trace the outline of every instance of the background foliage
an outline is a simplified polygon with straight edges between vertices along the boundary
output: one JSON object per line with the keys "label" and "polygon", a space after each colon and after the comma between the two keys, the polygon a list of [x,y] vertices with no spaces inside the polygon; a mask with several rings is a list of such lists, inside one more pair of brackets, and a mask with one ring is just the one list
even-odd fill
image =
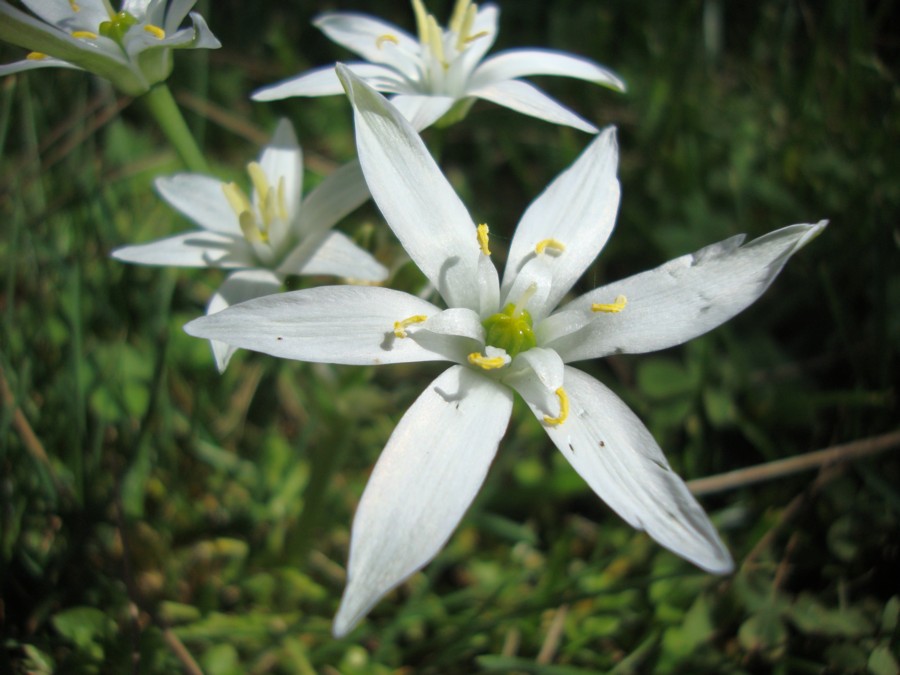
{"label": "background foliage", "polygon": [[[73,71],[39,71],[0,81],[0,364],[5,382],[0,433],[0,671],[18,673],[414,673],[520,672],[559,675],[601,672],[896,673],[900,615],[900,463],[895,453],[704,497],[739,567],[727,579],[707,576],[622,524],[554,451],[529,412],[518,405],[487,484],[453,539],[433,563],[388,597],[349,638],[334,641],[328,630],[341,593],[351,517],[368,472],[400,415],[440,367],[421,364],[374,369],[310,366],[241,353],[219,377],[205,342],[186,337],[180,326],[200,313],[219,277],[216,272],[130,267],[109,259],[111,248],[163,236],[190,226],[152,193],[151,178],[180,168],[143,109],[100,83]],[[539,84],[599,125],[619,125],[623,199],[616,233],[582,282],[585,288],[642,270],[740,232],[755,236],[790,223],[832,219],[825,233],[792,261],[762,300],[729,324],[677,350],[588,364],[641,415],[683,477],[696,478],[896,431],[900,329],[900,174],[896,3],[792,0],[651,2],[558,0],[552,3],[504,3],[498,47],[545,46],[584,54],[616,69],[630,85],[627,96],[555,77]],[[309,25],[322,4],[219,1],[200,6],[224,49],[178,56],[172,84],[220,177],[238,180],[280,115],[292,119],[304,146],[309,185],[354,153],[349,105],[342,97],[254,105],[249,91],[309,67],[349,57]],[[586,135],[478,104],[464,124],[425,135],[478,222],[489,222],[500,249],[529,201],[587,145]],[[341,226],[395,269],[391,285],[415,290],[421,279],[370,205]],[[412,12],[402,2],[339,3],[412,27]],[[446,17],[450,2],[431,1],[429,9]]]}

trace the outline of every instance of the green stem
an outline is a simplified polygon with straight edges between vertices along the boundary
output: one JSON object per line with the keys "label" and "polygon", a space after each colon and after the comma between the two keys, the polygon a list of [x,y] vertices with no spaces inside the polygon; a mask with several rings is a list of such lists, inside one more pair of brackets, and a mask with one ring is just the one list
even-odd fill
{"label": "green stem", "polygon": [[148,108],[173,147],[187,168],[194,172],[209,173],[209,169],[203,154],[198,145],[169,89],[165,83],[159,83],[152,88],[141,99]]}

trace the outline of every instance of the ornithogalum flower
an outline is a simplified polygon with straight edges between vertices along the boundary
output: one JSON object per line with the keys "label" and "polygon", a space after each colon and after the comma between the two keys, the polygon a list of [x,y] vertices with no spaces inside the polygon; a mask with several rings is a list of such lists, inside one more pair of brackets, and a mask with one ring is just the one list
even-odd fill
{"label": "ornithogalum flower", "polygon": [[[394,95],[391,101],[417,129],[423,129],[446,115],[445,121],[451,122],[464,115],[475,99],[483,99],[541,119],[595,133],[595,127],[533,86],[519,78],[536,75],[569,76],[624,91],[625,85],[614,73],[590,60],[561,52],[543,49],[513,49],[484,58],[496,39],[499,10],[493,5],[478,7],[469,0],[458,0],[447,28],[442,28],[433,16],[427,13],[421,0],[412,0],[419,39],[395,26],[363,14],[339,12],[323,14],[314,22],[330,39],[362,57],[366,62],[348,64],[349,68],[377,90]],[[332,66],[310,71],[257,91],[252,98],[260,102],[295,96],[321,96],[343,93]]]}
{"label": "ornithogalum flower", "polygon": [[637,353],[672,347],[710,330],[751,304],[769,285],[790,256],[822,230],[826,223],[792,225],[744,244],[740,235],[668,262],[662,267],[598,288],[554,310],[605,243],[613,227],[619,201],[615,132],[608,128],[528,207],[513,237],[502,282],[492,262],[487,225],[476,225],[410,125],[386,100],[345,68],[340,74],[354,106],[359,157],[374,199],[407,252],[439,291],[446,309],[413,295],[383,288],[325,287],[269,296],[187,324],[187,333],[293,359],[350,364],[372,364],[440,360],[454,363],[425,390],[402,418],[376,464],[360,502],[353,525],[346,590],[334,624],[335,635],[346,634],[383,595],[428,562],[446,542],[480,488],[508,422],[515,390],[523,397],[554,444],[593,490],[632,526],[642,529],[664,546],[711,573],[728,573],[733,561],[704,512],[669,465],[651,434],[630,409],[602,383],[567,363],[617,353]]}
{"label": "ornithogalum flower", "polygon": [[0,67],[0,75],[43,67],[64,67],[90,71],[111,81],[118,88],[129,95],[139,95],[148,91],[153,84],[165,80],[172,70],[172,49],[199,48],[217,48],[221,45],[198,13],[190,13],[191,26],[182,28],[181,24],[197,0],[124,0],[119,12],[114,11],[108,0],[21,0],[34,16],[17,9],[4,0],[0,0],[0,39],[31,51],[24,60]]}
{"label": "ornithogalum flower", "polygon": [[[359,164],[355,161],[339,168],[302,199],[302,153],[291,125],[282,119],[269,145],[262,152],[258,162],[251,162],[247,167],[252,187],[250,198],[236,183],[223,183],[209,176],[188,173],[157,179],[155,185],[158,192],[169,204],[199,225],[200,229],[147,244],[124,247],[113,252],[112,256],[122,261],[151,265],[190,267],[216,267],[229,270],[228,276],[210,300],[206,313],[211,314],[239,302],[277,292],[288,275],[331,275],[365,281],[382,281],[388,271],[369,254],[332,226],[368,199],[369,195]],[[235,348],[214,340],[211,345],[220,371],[224,370]]]}

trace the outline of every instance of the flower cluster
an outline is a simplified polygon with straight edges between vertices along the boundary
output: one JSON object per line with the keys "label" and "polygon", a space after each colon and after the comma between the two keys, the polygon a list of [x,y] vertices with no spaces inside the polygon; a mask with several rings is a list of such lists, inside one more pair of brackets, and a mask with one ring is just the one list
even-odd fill
{"label": "flower cluster", "polygon": [[[521,396],[552,443],[591,489],[628,523],[703,570],[722,575],[734,569],[731,555],[702,509],[638,417],[605,385],[571,364],[582,360],[667,349],[710,331],[749,306],[764,293],[790,257],[821,232],[827,221],[787,226],[748,242],[738,235],[573,298],[568,294],[611,236],[620,204],[617,137],[613,127],[600,130],[520,78],[532,75],[563,75],[625,91],[616,74],[586,58],[544,49],[514,49],[486,57],[496,39],[499,9],[458,0],[447,27],[442,27],[419,0],[412,0],[417,36],[373,17],[350,13],[325,13],[315,23],[327,36],[365,60],[313,70],[258,91],[255,100],[345,93],[353,109],[358,159],[340,168],[304,196],[301,149],[290,122],[281,121],[257,161],[247,164],[247,187],[194,172],[156,179],[158,194],[201,229],[115,250],[115,259],[139,264],[221,268],[228,273],[201,316],[184,326],[187,334],[210,340],[220,371],[239,347],[306,362],[364,365],[441,361],[449,364],[403,415],[373,470],[354,519],[346,588],[333,627],[336,636],[347,634],[384,595],[429,562],[448,540],[481,487],[510,419],[515,394]],[[489,225],[475,223],[418,134],[430,125],[460,122],[478,98],[536,117],[596,134],[581,155],[526,209],[510,242],[502,276],[494,265]],[[0,68],[0,74],[50,66],[81,68],[105,77],[126,93],[142,94],[169,76],[172,48],[219,46],[199,14],[190,14],[191,28],[180,27],[194,0],[126,0],[117,14],[105,0],[23,0],[34,17],[0,0],[0,38],[32,50],[24,61]],[[371,196],[398,241],[431,284],[426,292],[413,294],[379,285],[388,278],[388,268],[333,227]],[[332,275],[353,282],[279,293],[287,275]]]}

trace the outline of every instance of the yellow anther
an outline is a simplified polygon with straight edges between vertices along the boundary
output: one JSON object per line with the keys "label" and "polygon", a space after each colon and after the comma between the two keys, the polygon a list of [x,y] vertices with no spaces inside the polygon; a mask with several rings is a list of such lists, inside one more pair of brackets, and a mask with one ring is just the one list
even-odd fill
{"label": "yellow anther", "polygon": [[467,45],[481,38],[489,36],[489,31],[481,31],[473,35],[466,37],[464,41]]}
{"label": "yellow anther", "polygon": [[154,37],[160,40],[164,39],[166,36],[165,30],[160,27],[152,24],[148,24],[143,27],[143,29]]}
{"label": "yellow anther", "polygon": [[471,365],[477,366],[485,370],[492,370],[502,368],[508,361],[501,356],[489,357],[477,352],[468,354],[468,360]]}
{"label": "yellow anther", "polygon": [[428,44],[429,40],[428,19],[428,15],[421,0],[412,0],[413,7],[417,26],[417,30],[421,44],[424,46]]}
{"label": "yellow anther", "polygon": [[399,39],[395,35],[387,33],[382,35],[377,38],[375,43],[378,50],[382,49],[384,44],[388,42],[397,45],[399,44]]}
{"label": "yellow anther", "polygon": [[450,66],[445,59],[443,44],[443,34],[441,29],[436,20],[433,16],[429,15],[427,19],[427,25],[429,36],[428,43],[431,49],[434,58],[446,68]]}
{"label": "yellow anther", "polygon": [[473,4],[468,6],[466,11],[458,33],[456,47],[457,51],[462,51],[467,45],[470,40],[468,37],[477,15],[477,6]]}
{"label": "yellow anther", "polygon": [[73,12],[79,12],[81,8],[80,7],[74,0],[69,0],[70,7]]}
{"label": "yellow anther", "polygon": [[35,51],[32,51],[27,54],[25,58],[28,60],[37,61],[43,60],[49,57],[47,54]]}
{"label": "yellow anther", "polygon": [[247,166],[247,171],[251,179],[255,191],[261,203],[268,200],[268,196],[271,189],[268,178],[260,164],[256,162],[250,162]]}
{"label": "yellow anther", "polygon": [[627,300],[624,295],[620,295],[615,298],[614,303],[593,303],[591,306],[591,311],[595,312],[610,313],[619,313],[627,306]]}
{"label": "yellow anther", "polygon": [[540,241],[535,247],[535,254],[543,254],[549,249],[557,254],[562,253],[565,249],[565,244],[555,239],[550,238]]}
{"label": "yellow anther", "polygon": [[457,0],[452,13],[449,25],[448,24],[449,29],[455,33],[459,34],[465,20],[467,11],[470,4],[470,0]]}
{"label": "yellow anther", "polygon": [[95,33],[90,31],[73,31],[71,36],[80,39],[95,39],[99,36]]}
{"label": "yellow anther", "polygon": [[254,243],[264,243],[268,241],[268,233],[260,229],[253,214],[249,211],[244,211],[239,216],[239,225],[247,241]]}
{"label": "yellow anther", "polygon": [[567,418],[569,414],[569,402],[568,397],[564,389],[560,386],[555,392],[560,404],[560,414],[556,417],[544,416],[543,420],[547,425],[556,426],[562,424]]}
{"label": "yellow anther", "polygon": [[285,222],[288,220],[288,213],[285,196],[285,176],[280,176],[277,189],[277,206],[279,219]]}
{"label": "yellow anther", "polygon": [[480,248],[482,253],[486,256],[490,256],[491,254],[489,248],[489,229],[487,224],[481,224],[477,226],[477,235]]}
{"label": "yellow anther", "polygon": [[410,326],[416,324],[426,321],[428,317],[424,315],[414,315],[402,320],[394,322],[394,335],[398,338],[402,339],[408,337],[408,334],[405,329]]}
{"label": "yellow anther", "polygon": [[222,189],[224,194],[235,214],[239,217],[245,212],[250,212],[252,208],[251,204],[245,193],[233,182],[231,183],[222,183]]}

